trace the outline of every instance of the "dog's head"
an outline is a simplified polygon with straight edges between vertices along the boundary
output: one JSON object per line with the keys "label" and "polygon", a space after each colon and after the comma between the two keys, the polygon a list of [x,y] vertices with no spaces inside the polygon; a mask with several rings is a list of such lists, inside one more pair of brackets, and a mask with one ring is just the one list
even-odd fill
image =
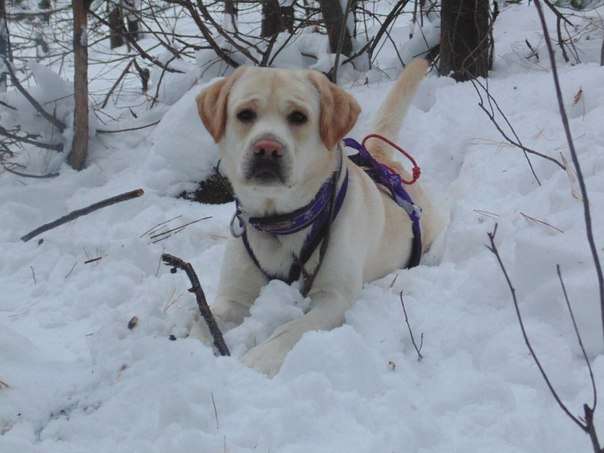
{"label": "dog's head", "polygon": [[220,148],[222,162],[221,167],[229,178],[238,196],[252,195],[276,199],[291,196],[292,192],[311,192],[319,187],[333,170],[336,157],[332,151],[338,142],[355,124],[360,108],[352,96],[331,82],[323,75],[314,71],[243,67],[204,90],[197,98],[198,111],[205,126]]}

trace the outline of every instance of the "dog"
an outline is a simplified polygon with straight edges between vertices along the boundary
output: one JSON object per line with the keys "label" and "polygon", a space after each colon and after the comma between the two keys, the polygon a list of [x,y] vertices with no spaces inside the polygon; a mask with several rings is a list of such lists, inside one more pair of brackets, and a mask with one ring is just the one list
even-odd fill
{"label": "dog", "polygon": [[[353,127],[361,110],[355,98],[317,71],[240,67],[231,74],[203,90],[196,99],[199,114],[204,125],[219,148],[220,168],[232,185],[237,202],[237,214],[232,224],[234,236],[227,242],[216,301],[211,308],[220,326],[235,326],[242,323],[262,288],[270,278],[286,279],[296,268],[295,279],[313,276],[308,292],[311,302],[310,308],[304,316],[278,327],[268,340],[250,349],[242,358],[243,363],[272,377],[278,372],[287,354],[306,331],[331,329],[343,324],[345,314],[358,296],[364,282],[375,280],[407,265],[413,252],[414,234],[412,218],[361,169],[342,153],[340,142]],[[371,131],[396,142],[405,115],[418,86],[426,74],[428,63],[421,58],[408,64],[379,109]],[[262,223],[264,219],[277,219],[277,229],[291,227],[283,219],[313,216],[318,208],[329,209],[325,230],[301,267],[298,261],[313,227],[302,222],[299,230],[279,235]],[[406,189],[416,206],[421,208],[421,251],[426,251],[438,230],[434,209],[418,183]],[[393,159],[392,149],[373,139],[366,147],[373,158],[395,170],[407,180],[411,175]],[[331,180],[328,202],[315,206],[319,197],[324,197]]]}

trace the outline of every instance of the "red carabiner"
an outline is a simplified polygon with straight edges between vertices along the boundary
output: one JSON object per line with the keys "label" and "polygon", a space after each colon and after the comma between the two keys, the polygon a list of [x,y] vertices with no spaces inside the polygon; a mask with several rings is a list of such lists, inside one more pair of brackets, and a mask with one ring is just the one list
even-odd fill
{"label": "red carabiner", "polygon": [[406,180],[401,177],[401,181],[405,184],[410,185],[416,182],[419,178],[421,174],[421,170],[414,158],[406,151],[395,143],[383,136],[378,134],[369,134],[364,138],[362,142],[362,146],[365,147],[365,143],[368,139],[373,138],[377,138],[385,142],[396,149],[400,152],[413,164],[412,173],[412,180]]}

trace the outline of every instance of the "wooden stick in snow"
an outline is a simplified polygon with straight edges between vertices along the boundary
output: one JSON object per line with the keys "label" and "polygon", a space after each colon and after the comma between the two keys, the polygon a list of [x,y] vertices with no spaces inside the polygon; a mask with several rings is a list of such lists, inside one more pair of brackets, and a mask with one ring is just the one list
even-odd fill
{"label": "wooden stick in snow", "polygon": [[137,189],[101,201],[80,209],[73,211],[62,217],[54,221],[41,226],[21,237],[22,242],[26,242],[42,233],[50,230],[88,214],[111,205],[142,196],[144,193],[143,189]]}
{"label": "wooden stick in snow", "polygon": [[192,287],[188,290],[195,295],[200,312],[206,323],[214,340],[214,344],[219,352],[221,356],[230,356],[230,352],[224,340],[222,333],[219,328],[208,304],[205,295],[198,278],[191,264],[175,256],[166,253],[161,256],[163,263],[172,267],[174,272],[178,269],[184,270],[190,280]]}

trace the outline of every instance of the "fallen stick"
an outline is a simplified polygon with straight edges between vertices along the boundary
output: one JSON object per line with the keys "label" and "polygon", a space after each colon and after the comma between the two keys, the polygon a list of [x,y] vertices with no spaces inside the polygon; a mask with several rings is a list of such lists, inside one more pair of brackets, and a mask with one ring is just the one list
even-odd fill
{"label": "fallen stick", "polygon": [[424,336],[423,331],[420,336],[420,342],[419,346],[417,345],[408,317],[403,297],[403,291],[401,291],[399,295],[405,319],[406,324],[409,332],[413,347],[414,347],[417,354],[418,361],[421,361],[423,359],[423,355],[421,354],[421,350],[423,346],[423,338]]}
{"label": "fallen stick", "polygon": [[73,211],[62,217],[54,221],[41,226],[21,237],[22,242],[26,242],[35,237],[45,232],[83,216],[98,210],[117,203],[125,201],[142,196],[144,193],[143,189],[137,189],[101,201],[88,206],[84,208]]}
{"label": "fallen stick", "polygon": [[230,352],[224,340],[222,333],[219,328],[208,304],[205,295],[198,278],[191,264],[175,256],[165,253],[160,256],[165,264],[172,267],[173,274],[178,269],[184,270],[190,281],[192,286],[188,291],[195,294],[199,310],[207,325],[214,340],[214,344],[221,356],[230,356]]}

